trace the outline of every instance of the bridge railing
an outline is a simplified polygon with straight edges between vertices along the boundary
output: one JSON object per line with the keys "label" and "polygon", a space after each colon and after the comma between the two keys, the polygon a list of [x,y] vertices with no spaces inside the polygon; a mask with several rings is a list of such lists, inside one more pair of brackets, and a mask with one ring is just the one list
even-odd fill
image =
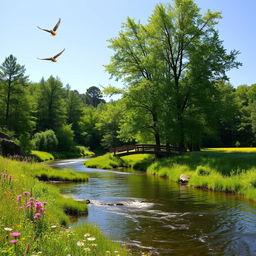
{"label": "bridge railing", "polygon": [[141,152],[142,153],[165,153],[169,153],[172,151],[178,152],[179,151],[178,147],[162,145],[146,144],[139,144],[135,145],[125,145],[120,147],[112,148],[109,151],[115,155],[129,153],[129,154]]}

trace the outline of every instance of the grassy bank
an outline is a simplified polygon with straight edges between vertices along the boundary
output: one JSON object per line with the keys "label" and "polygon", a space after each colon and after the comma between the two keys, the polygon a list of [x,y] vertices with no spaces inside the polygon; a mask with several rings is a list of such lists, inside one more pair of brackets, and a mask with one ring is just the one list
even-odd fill
{"label": "grassy bank", "polygon": [[48,181],[77,182],[83,182],[88,181],[88,177],[87,175],[83,173],[79,173],[72,170],[71,169],[57,170],[41,164],[35,163],[17,162],[13,162],[13,164],[10,160],[9,165],[9,169],[16,169],[18,164],[20,170],[25,173],[26,176],[29,176],[37,178],[40,180],[44,181]]}
{"label": "grassy bank", "polygon": [[155,175],[169,177],[171,180],[178,181],[181,174],[186,174],[191,177],[189,181],[189,185],[202,188],[210,189],[216,191],[222,191],[240,194],[250,199],[256,200],[256,150],[253,148],[243,148],[239,149],[235,148],[221,148],[219,149],[207,149],[201,152],[194,152],[185,154],[181,156],[159,160],[154,163],[147,169],[147,173]]}
{"label": "grassy bank", "polygon": [[139,170],[146,170],[146,169],[152,162],[154,158],[152,155],[146,154],[142,154],[130,155],[119,158],[114,156],[110,153],[107,153],[107,154],[88,160],[84,163],[86,167],[104,169],[111,169],[123,167],[128,168],[133,168]]}
{"label": "grassy bank", "polygon": [[54,160],[54,156],[50,153],[42,151],[40,151],[32,150],[31,152],[31,156],[36,158],[39,162],[45,161]]}
{"label": "grassy bank", "polygon": [[83,146],[75,146],[72,151],[64,152],[53,152],[51,153],[43,151],[33,150],[31,152],[31,156],[37,159],[37,161],[41,162],[44,161],[54,160],[55,158],[60,159],[74,158],[87,157],[92,157],[96,154],[87,148]]}
{"label": "grassy bank", "polygon": [[14,161],[0,157],[0,223],[0,255],[6,256],[35,255],[55,256],[72,255],[128,255],[126,251],[120,247],[120,245],[111,241],[101,234],[97,228],[91,225],[86,224],[72,229],[65,229],[69,222],[69,218],[65,213],[78,215],[87,212],[87,205],[81,202],[77,202],[70,198],[64,198],[55,186],[43,183],[33,177],[35,167],[39,170],[42,165],[38,164],[23,163]]}
{"label": "grassy bank", "polygon": [[250,199],[256,200],[256,148],[209,148],[199,152],[191,152],[183,155],[156,160],[151,156],[147,155],[132,155],[123,157],[119,159],[109,154],[85,162],[85,165],[89,167],[105,168],[114,168],[118,167],[118,162],[121,161],[121,166],[131,167],[142,170],[146,170],[148,174],[166,177],[176,182],[179,180],[181,174],[186,174],[190,176],[189,185],[201,188],[240,194]]}

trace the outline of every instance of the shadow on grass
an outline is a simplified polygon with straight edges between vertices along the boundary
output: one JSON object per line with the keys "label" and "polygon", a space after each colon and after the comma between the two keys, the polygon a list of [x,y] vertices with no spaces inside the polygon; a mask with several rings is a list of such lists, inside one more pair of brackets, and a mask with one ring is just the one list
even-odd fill
{"label": "shadow on grass", "polygon": [[236,152],[228,153],[223,151],[213,152],[207,151],[209,152],[195,152],[187,153],[181,156],[171,157],[159,160],[157,165],[155,168],[159,170],[164,167],[169,166],[173,164],[177,164],[184,165],[188,166],[191,171],[195,170],[199,165],[208,166],[218,172],[225,176],[237,175],[237,174],[248,171],[250,169],[256,168],[256,153],[248,152]]}

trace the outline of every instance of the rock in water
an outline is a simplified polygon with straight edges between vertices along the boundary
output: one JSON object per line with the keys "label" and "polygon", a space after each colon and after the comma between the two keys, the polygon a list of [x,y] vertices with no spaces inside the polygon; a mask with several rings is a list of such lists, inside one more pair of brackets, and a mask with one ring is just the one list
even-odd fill
{"label": "rock in water", "polygon": [[190,178],[189,176],[185,174],[181,174],[179,179],[179,183],[188,183],[188,182]]}

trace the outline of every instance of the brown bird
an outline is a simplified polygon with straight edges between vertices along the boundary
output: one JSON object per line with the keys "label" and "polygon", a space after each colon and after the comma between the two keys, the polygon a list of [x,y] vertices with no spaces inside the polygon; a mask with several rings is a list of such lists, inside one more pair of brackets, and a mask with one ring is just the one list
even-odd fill
{"label": "brown bird", "polygon": [[58,21],[52,30],[44,29],[37,26],[37,28],[39,28],[41,30],[45,31],[49,33],[53,36],[56,36],[57,34],[57,32],[56,32],[60,24],[61,20],[60,17]]}
{"label": "brown bird", "polygon": [[48,60],[53,62],[57,62],[57,57],[59,57],[65,50],[64,48],[63,50],[54,56],[49,58],[37,58],[40,60]]}

